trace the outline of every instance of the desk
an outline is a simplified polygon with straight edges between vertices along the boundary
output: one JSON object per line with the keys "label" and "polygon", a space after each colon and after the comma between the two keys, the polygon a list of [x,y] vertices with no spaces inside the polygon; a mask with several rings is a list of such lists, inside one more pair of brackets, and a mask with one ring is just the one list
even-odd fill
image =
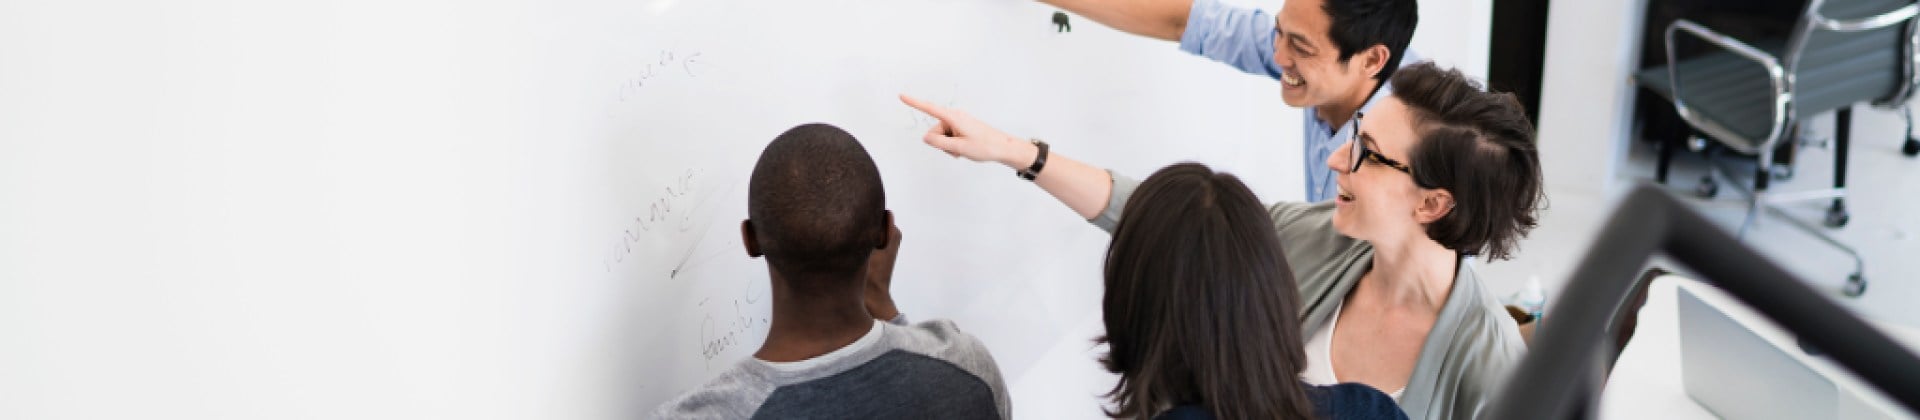
{"label": "desk", "polygon": [[[1785,345],[1791,353],[1799,354],[1788,335],[1747,308],[1728,305],[1729,300],[1697,281],[1668,275],[1653,282],[1634,337],[1619,359],[1600,399],[1600,417],[1604,419],[1713,419],[1718,417],[1688,397],[1682,383],[1677,301],[1678,288],[1686,287],[1753,329],[1756,333],[1777,346]],[[1836,383],[1842,396],[1837,418],[1866,418],[1913,419],[1919,417],[1901,412],[1898,407],[1838,366],[1826,360],[1801,356],[1795,357]],[[1899,341],[1920,352],[1920,330],[1881,323],[1872,323]],[[1897,414],[1880,414],[1875,412],[1892,412]]]}

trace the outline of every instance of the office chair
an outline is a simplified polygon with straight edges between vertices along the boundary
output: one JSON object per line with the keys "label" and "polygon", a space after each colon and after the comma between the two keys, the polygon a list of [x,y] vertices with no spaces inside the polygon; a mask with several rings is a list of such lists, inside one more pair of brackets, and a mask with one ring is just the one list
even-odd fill
{"label": "office chair", "polygon": [[[1643,70],[1634,76],[1634,82],[1668,100],[1693,133],[1691,148],[1701,148],[1707,138],[1741,155],[1752,157],[1756,165],[1748,191],[1728,169],[1718,164],[1702,181],[1698,194],[1708,198],[1717,193],[1716,173],[1747,196],[1748,212],[1738,232],[1742,236],[1755,225],[1761,211],[1768,211],[1849,255],[1856,264],[1842,292],[1855,297],[1865,292],[1864,263],[1858,252],[1810,224],[1786,215],[1777,205],[1795,201],[1832,199],[1823,224],[1834,229],[1845,225],[1850,218],[1844,200],[1852,105],[1863,102],[1896,109],[1907,116],[1906,148],[1920,154],[1920,142],[1912,139],[1912,117],[1905,104],[1916,91],[1915,50],[1920,42],[1913,23],[1920,8],[1911,0],[1810,0],[1788,39],[1745,42],[1684,19],[1673,22],[1665,31],[1667,65]],[[1799,192],[1769,192],[1768,183],[1778,168],[1774,155],[1787,140],[1799,138],[1800,125],[1814,115],[1831,111],[1836,113],[1834,188]],[[1682,59],[1675,49],[1681,35],[1707,43],[1708,52]]]}

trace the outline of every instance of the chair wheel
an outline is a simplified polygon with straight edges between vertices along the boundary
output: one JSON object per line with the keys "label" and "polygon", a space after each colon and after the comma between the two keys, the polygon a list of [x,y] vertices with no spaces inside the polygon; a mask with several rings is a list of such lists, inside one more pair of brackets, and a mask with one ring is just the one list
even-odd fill
{"label": "chair wheel", "polygon": [[1901,149],[1902,153],[1907,156],[1912,157],[1920,154],[1920,139],[1916,139],[1911,137],[1905,141]]}
{"label": "chair wheel", "polygon": [[1862,296],[1868,285],[1860,273],[1856,273],[1849,276],[1847,283],[1844,286],[1842,291],[1845,296],[1850,297],[1857,297]]}
{"label": "chair wheel", "polygon": [[1706,149],[1709,144],[1707,140],[1701,137],[1695,136],[1690,136],[1685,142],[1686,147],[1693,152],[1700,152]]}
{"label": "chair wheel", "polygon": [[1718,184],[1710,177],[1707,177],[1702,179],[1700,184],[1695,188],[1695,193],[1698,197],[1708,199],[1714,198],[1718,194],[1719,190]]}
{"label": "chair wheel", "polygon": [[1825,226],[1832,228],[1837,228],[1844,227],[1850,220],[1850,214],[1843,205],[1836,204],[1828,209],[1824,222]]}
{"label": "chair wheel", "polygon": [[1770,171],[1773,179],[1781,181],[1788,180],[1793,177],[1795,172],[1791,166],[1780,165],[1771,167]]}

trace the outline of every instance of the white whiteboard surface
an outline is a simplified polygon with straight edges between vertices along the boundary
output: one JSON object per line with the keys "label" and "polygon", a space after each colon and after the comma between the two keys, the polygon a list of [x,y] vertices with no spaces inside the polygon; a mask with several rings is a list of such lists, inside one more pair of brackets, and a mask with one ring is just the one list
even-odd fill
{"label": "white whiteboard surface", "polygon": [[1043,4],[1015,0],[575,1],[0,2],[0,396],[0,418],[634,418],[752,353],[764,336],[769,306],[764,262],[745,257],[736,228],[745,215],[745,180],[764,143],[792,125],[826,121],[854,133],[877,159],[905,240],[893,283],[900,308],[916,320],[948,318],[989,344],[1012,391],[1017,418],[1098,417],[1098,394],[1113,384],[1093,361],[1090,340],[1098,333],[1099,267],[1108,237],[1002,166],[957,162],[918,141],[932,121],[896,102],[900,92],[959,107],[1016,134],[1047,139],[1057,152],[1138,177],[1177,160],[1196,160],[1239,175],[1265,200],[1301,198],[1300,113],[1281,104],[1275,83],[1077,18],[1072,33],[1055,33]]}

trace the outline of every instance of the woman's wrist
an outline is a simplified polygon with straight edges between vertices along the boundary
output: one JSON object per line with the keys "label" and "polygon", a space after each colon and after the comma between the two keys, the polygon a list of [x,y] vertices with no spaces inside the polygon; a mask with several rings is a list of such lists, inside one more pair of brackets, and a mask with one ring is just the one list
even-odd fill
{"label": "woman's wrist", "polygon": [[1004,141],[1008,146],[1004,155],[998,160],[1003,164],[1017,171],[1024,171],[1029,169],[1038,156],[1037,146],[1031,142],[1009,136]]}

